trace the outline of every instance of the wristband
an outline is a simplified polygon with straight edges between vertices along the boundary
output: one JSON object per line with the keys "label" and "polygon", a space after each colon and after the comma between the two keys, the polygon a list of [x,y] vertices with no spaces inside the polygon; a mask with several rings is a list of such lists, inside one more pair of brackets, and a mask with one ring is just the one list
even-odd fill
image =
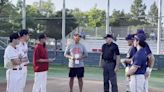
{"label": "wristband", "polygon": [[147,67],[149,68],[146,69],[146,73],[147,72],[151,73],[152,72],[152,68]]}

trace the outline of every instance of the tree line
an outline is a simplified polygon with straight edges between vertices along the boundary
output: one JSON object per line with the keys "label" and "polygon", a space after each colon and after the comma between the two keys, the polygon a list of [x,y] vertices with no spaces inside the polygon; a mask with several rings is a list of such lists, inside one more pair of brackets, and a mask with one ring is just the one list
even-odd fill
{"label": "tree line", "polygon": [[[36,2],[35,2],[31,5],[27,5],[26,8],[27,19],[26,22],[27,28],[33,29],[34,31],[32,32],[34,39],[38,33],[45,32],[51,37],[56,38],[54,39],[59,39],[61,38],[62,14],[62,10],[60,11],[55,11],[55,6],[52,2],[52,0],[46,0],[48,1]],[[134,1],[130,8],[130,12],[125,14],[124,10],[118,10],[114,9],[111,16],[109,16],[110,18],[110,26],[133,26],[144,25],[157,26],[158,17],[158,10],[156,2],[155,2],[151,5],[148,13],[145,12],[147,8],[145,4],[144,5],[143,0],[134,0]],[[105,25],[106,17],[105,10],[98,9],[95,4],[93,8],[88,11],[84,12],[77,8],[75,9],[66,9],[66,34],[67,34],[77,27],[80,26],[85,27],[89,26],[90,27],[104,27]],[[11,33],[21,29],[21,25],[22,17],[21,18],[22,12],[22,0],[18,0],[16,5],[12,4],[9,0],[1,0],[0,5],[0,36],[7,36]]]}

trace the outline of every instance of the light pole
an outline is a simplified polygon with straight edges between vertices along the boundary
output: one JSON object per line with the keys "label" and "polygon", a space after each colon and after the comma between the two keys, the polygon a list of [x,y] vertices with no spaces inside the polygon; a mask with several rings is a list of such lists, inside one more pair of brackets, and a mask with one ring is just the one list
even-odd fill
{"label": "light pole", "polygon": [[22,29],[26,29],[26,0],[23,0],[22,5]]}
{"label": "light pole", "polygon": [[107,5],[106,18],[106,34],[110,33],[109,32],[109,12],[110,4],[110,0],[107,1]]}
{"label": "light pole", "polygon": [[162,0],[159,0],[158,4],[159,2],[158,7],[158,27],[157,40],[157,54],[160,54],[160,46],[161,38],[160,40],[161,36],[161,20],[162,16],[161,18],[162,13],[162,9],[161,11],[162,5]]}
{"label": "light pole", "polygon": [[66,18],[65,13],[65,0],[63,0],[63,4],[62,15],[62,49],[64,52],[65,48],[66,41],[65,36],[65,30],[66,20],[65,16]]}

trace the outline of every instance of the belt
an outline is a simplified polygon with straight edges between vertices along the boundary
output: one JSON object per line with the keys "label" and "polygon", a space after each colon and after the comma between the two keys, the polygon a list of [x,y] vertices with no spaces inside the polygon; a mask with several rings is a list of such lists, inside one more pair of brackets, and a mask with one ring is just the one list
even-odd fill
{"label": "belt", "polygon": [[22,68],[14,68],[11,70],[22,70]]}
{"label": "belt", "polygon": [[107,63],[114,63],[114,60],[103,60]]}

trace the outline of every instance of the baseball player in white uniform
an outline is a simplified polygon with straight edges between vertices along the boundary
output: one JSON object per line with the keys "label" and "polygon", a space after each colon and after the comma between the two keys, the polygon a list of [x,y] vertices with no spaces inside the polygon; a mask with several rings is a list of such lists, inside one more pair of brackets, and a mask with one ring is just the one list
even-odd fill
{"label": "baseball player in white uniform", "polygon": [[22,70],[21,63],[22,63],[20,59],[19,52],[19,51],[16,47],[17,44],[18,46],[19,42],[19,37],[18,33],[12,33],[14,34],[10,35],[10,43],[5,50],[4,55],[4,66],[7,70],[6,73],[7,85],[6,92],[22,92],[21,89],[21,80],[20,82],[22,75]]}
{"label": "baseball player in white uniform", "polygon": [[21,91],[23,92],[26,84],[27,71],[27,67],[29,62],[28,55],[28,47],[27,42],[29,39],[29,34],[28,30],[22,30],[19,32],[20,36],[20,42],[17,46],[18,49],[20,53],[21,57],[22,65],[21,63],[22,69],[22,77],[20,81],[21,81],[21,87],[22,85]]}

